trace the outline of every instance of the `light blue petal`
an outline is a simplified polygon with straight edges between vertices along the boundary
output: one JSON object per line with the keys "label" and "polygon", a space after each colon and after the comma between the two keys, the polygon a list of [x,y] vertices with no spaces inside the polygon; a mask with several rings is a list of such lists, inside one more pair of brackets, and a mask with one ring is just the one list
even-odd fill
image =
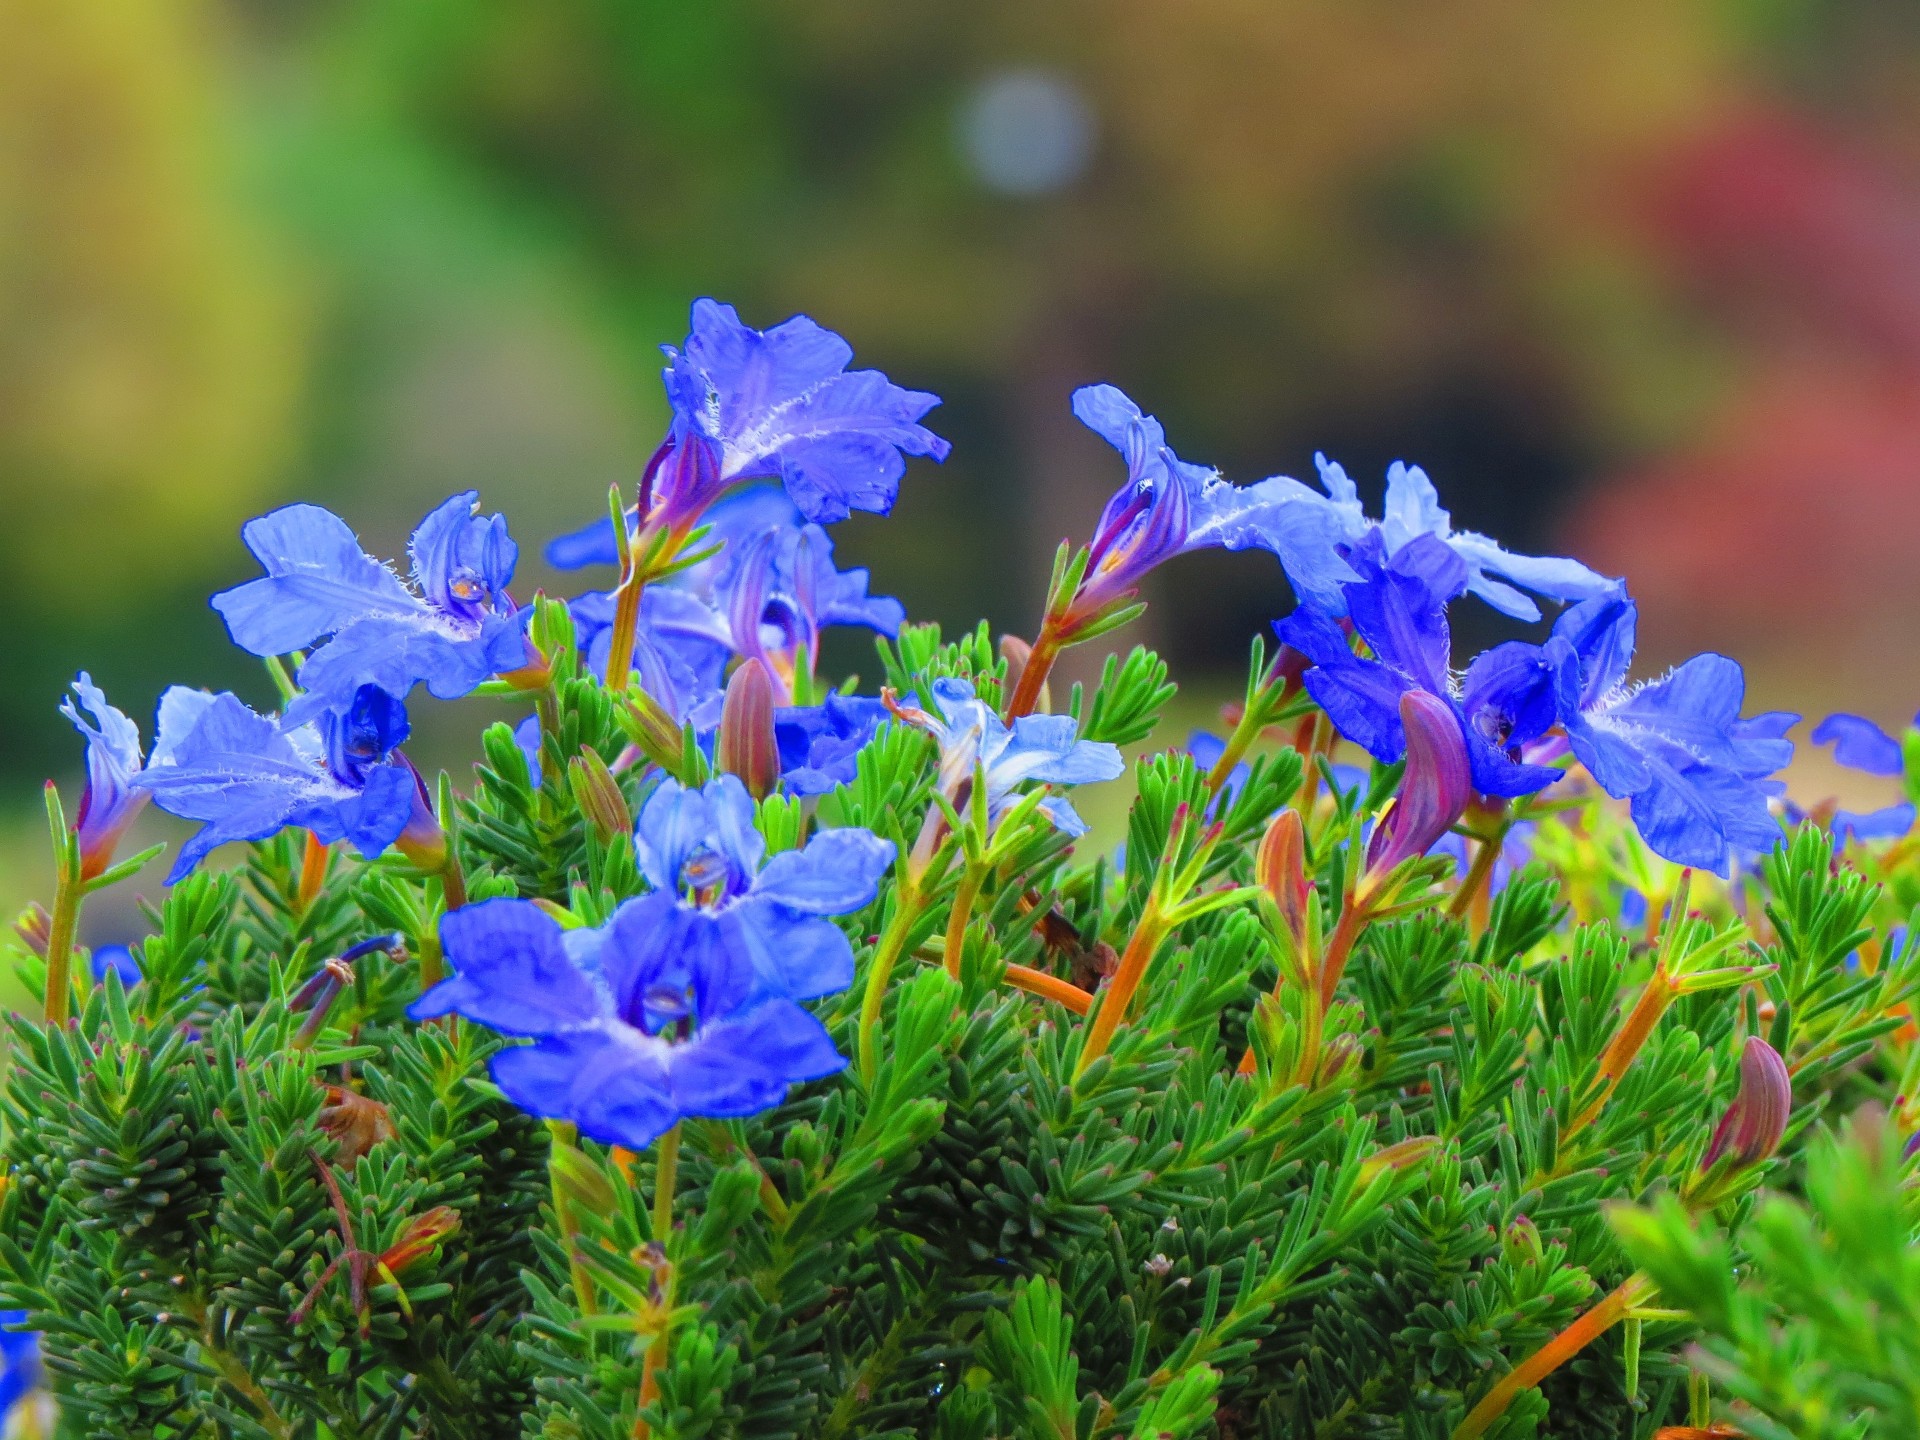
{"label": "light blue petal", "polygon": [[1832,823],[1832,833],[1843,842],[1849,838],[1857,840],[1887,839],[1904,837],[1914,826],[1916,815],[1915,806],[1907,802],[1899,802],[1871,812],[1836,811]]}
{"label": "light blue petal", "polygon": [[824,829],[816,833],[802,850],[777,853],[767,863],[754,884],[752,895],[810,914],[833,915],[849,913],[871,903],[895,855],[895,845],[861,828]]}
{"label": "light blue petal", "polygon": [[727,944],[736,948],[750,963],[755,983],[743,1003],[750,1004],[769,999],[811,999],[845,991],[854,978],[854,957],[851,944],[843,932],[828,920],[788,909],[762,896],[754,896],[728,909],[721,917]]}
{"label": "light blue petal", "polygon": [[497,1053],[492,1063],[492,1078],[510,1100],[534,1116],[575,1121],[582,1134],[601,1143],[642,1150],[681,1118],[673,1103],[667,1072],[668,1047],[637,1034],[625,1035],[610,1027],[571,1031]]}
{"label": "light blue petal", "polygon": [[1866,717],[1845,712],[1836,712],[1825,717],[1814,730],[1810,738],[1814,745],[1833,745],[1835,761],[1849,768],[1877,775],[1896,776],[1905,772],[1901,743]]}
{"label": "light blue petal", "polygon": [[673,1048],[668,1063],[675,1106],[683,1113],[719,1119],[754,1114],[781,1102],[789,1085],[838,1073],[846,1064],[819,1020],[789,1001],[772,1000],[735,1019],[699,1029],[691,1043]]}
{"label": "light blue petal", "polygon": [[844,372],[853,355],[845,340],[801,316],[763,333],[743,325],[732,307],[701,299],[693,309],[693,332],[666,372],[669,397],[678,415],[721,444],[722,477],[730,481],[778,474],[798,508],[811,520],[827,524],[857,509],[886,512],[905,466],[901,451],[943,460],[950,446],[916,422],[938,402],[937,397],[896,387],[877,371]]}
{"label": "light blue petal", "polygon": [[211,603],[223,616],[235,643],[257,655],[279,655],[301,648],[358,620],[374,616],[404,617],[422,613],[426,608],[387,567],[365,553],[346,522],[318,506],[290,505],[248,522],[242,532],[245,543],[266,570],[266,576],[213,596]]}
{"label": "light blue petal", "polygon": [[518,1036],[545,1036],[596,1022],[608,1009],[602,995],[568,955],[560,923],[532,901],[498,897],[462,907],[443,916],[438,929],[443,951],[455,972],[416,1000],[407,1013],[416,1021],[456,1013],[503,1034]]}
{"label": "light blue petal", "polygon": [[573,570],[596,564],[615,565],[619,563],[619,551],[610,516],[603,516],[581,529],[559,536],[548,542],[543,553],[548,564],[558,570]]}

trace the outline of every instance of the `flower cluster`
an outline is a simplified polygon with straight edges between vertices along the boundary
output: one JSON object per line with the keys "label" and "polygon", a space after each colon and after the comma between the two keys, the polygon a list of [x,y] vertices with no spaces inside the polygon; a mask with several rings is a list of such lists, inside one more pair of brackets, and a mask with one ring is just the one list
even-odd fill
{"label": "flower cluster", "polygon": [[[413,534],[404,577],[324,509],[292,504],[242,528],[262,572],[211,603],[279,695],[272,708],[180,684],[160,696],[150,740],[82,671],[60,706],[87,746],[75,817],[48,786],[55,890],[13,922],[20,976],[44,996],[44,1023],[15,1018],[0,1120],[0,1410],[80,1433],[633,1436],[756,1433],[1209,1435],[1249,1424],[1313,1434],[1646,1434],[1677,1415],[1689,1332],[1621,1242],[1643,1204],[1684,1237],[1714,1215],[1740,1225],[1776,1165],[1802,1175],[1800,1134],[1841,1093],[1878,1095],[1909,1157],[1920,1145],[1920,950],[1909,929],[1920,740],[1843,713],[1813,730],[1839,763],[1903,783],[1880,811],[1796,810],[1780,792],[1795,715],[1747,713],[1741,667],[1714,653],[1635,681],[1636,608],[1624,581],[1456,529],[1424,472],[1395,464],[1376,520],[1341,467],[1241,483],[1176,455],[1160,422],[1109,384],[1078,389],[1072,411],[1118,451],[1125,473],[1086,544],[1062,544],[1033,634],[945,638],[836,557],[836,522],[890,508],[910,457],[944,459],[928,396],[851,365],[848,345],[803,316],[761,333],[705,300],[665,371],[668,433],[605,518],[547,547],[558,567],[615,566],[609,589],[515,598],[516,541],[471,492],[433,508]],[[1266,552],[1277,614],[1218,733],[1154,751],[1175,686],[1150,650],[1111,656],[1096,683],[1048,684],[1060,653],[1126,625],[1154,568],[1200,548]],[[82,905],[165,849],[117,853],[156,810],[190,822],[143,937],[94,935]],[[492,706],[470,780],[419,773],[409,704]],[[1456,657],[1453,607],[1470,597],[1532,630]],[[829,675],[833,626],[872,633],[877,681]],[[219,847],[246,845],[244,869],[206,874]],[[1575,1383],[1541,1382],[1587,1345]],[[1730,1259],[1666,1273],[1731,1275]]]}
{"label": "flower cluster", "polygon": [[409,1011],[416,1020],[455,1014],[536,1043],[500,1052],[493,1077],[509,1097],[535,1115],[571,1120],[593,1138],[638,1149],[686,1117],[748,1116],[779,1102],[790,1084],[831,1075],[845,1064],[822,1024],[798,1003],[842,991],[853,981],[854,955],[846,935],[826,918],[866,907],[893,858],[893,846],[861,829],[826,830],[801,849],[767,857],[749,796],[737,778],[724,774],[700,790],[663,780],[639,815],[634,844],[651,892],[623,904],[602,927],[568,929],[532,901],[497,898],[451,913],[441,927],[442,942],[458,973],[426,993]]}

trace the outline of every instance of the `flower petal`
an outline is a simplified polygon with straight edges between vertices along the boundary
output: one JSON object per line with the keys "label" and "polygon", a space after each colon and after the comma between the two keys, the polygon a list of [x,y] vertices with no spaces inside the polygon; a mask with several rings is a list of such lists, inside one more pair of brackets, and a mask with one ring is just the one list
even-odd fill
{"label": "flower petal", "polygon": [[443,950],[456,974],[433,987],[409,1008],[409,1017],[418,1020],[456,1013],[509,1036],[546,1036],[598,1021],[609,1008],[600,991],[569,956],[560,923],[532,901],[501,897],[461,907],[444,915],[438,929]]}
{"label": "flower petal", "polygon": [[257,655],[280,655],[309,645],[315,640],[368,616],[414,616],[427,609],[389,568],[365,553],[351,529],[338,517],[318,506],[299,504],[285,507],[248,522],[242,532],[245,543],[266,570],[266,576],[213,596],[211,604],[223,616],[235,643]]}
{"label": "flower petal", "polygon": [[769,859],[752,887],[752,895],[811,915],[836,915],[855,911],[870,903],[895,856],[894,844],[859,828],[837,828],[818,831],[801,850],[780,852]]}

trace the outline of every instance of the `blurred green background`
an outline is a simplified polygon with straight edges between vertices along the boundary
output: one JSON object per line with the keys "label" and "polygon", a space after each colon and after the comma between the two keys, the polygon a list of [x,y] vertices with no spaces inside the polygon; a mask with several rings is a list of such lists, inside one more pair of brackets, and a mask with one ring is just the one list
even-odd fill
{"label": "blurred green background", "polygon": [[[1074,385],[1108,378],[1163,418],[1178,450],[1242,480],[1310,470],[1324,447],[1375,491],[1390,459],[1424,463],[1460,522],[1522,549],[1561,549],[1634,579],[1649,664],[1713,646],[1749,661],[1758,702],[1904,717],[1920,699],[1920,483],[1920,9],[1852,0],[1618,0],[1602,7],[1519,0],[969,0],[708,0],[0,0],[0,900],[15,907],[38,882],[37,781],[54,775],[76,796],[81,747],[53,706],[82,666],[146,728],[157,691],[177,680],[272,698],[257,664],[230,648],[205,596],[252,571],[236,533],[245,518],[296,497],[332,505],[389,555],[432,502],[468,486],[508,514],[527,558],[519,588],[575,589],[538,565],[538,544],[598,512],[610,481],[631,481],[662,427],[658,344],[680,339],[693,296],[719,295],[761,327],[800,310],[849,336],[863,362],[946,398],[930,422],[956,445],[946,467],[914,462],[894,517],[840,526],[839,551],[922,618],[1030,629],[1052,545],[1088,530],[1118,465],[1066,412]],[[1225,693],[1252,634],[1289,602],[1269,557],[1193,556],[1168,569],[1136,638],[1162,646],[1198,693]],[[426,746],[456,757],[486,705],[428,709]],[[1484,612],[1462,646],[1498,636]]]}

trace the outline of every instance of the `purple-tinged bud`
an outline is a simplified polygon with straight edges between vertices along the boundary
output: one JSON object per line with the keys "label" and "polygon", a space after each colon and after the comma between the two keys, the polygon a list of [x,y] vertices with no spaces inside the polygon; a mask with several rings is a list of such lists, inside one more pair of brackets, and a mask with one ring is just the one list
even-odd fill
{"label": "purple-tinged bud", "polygon": [[1771,1157],[1781,1142],[1792,1108],[1791,1076],[1784,1060],[1769,1044],[1755,1035],[1746,1040],[1740,1063],[1740,1081],[1734,1098],[1714,1133],[1701,1165],[1703,1171],[1712,1169],[1722,1158],[1731,1155],[1735,1169],[1746,1169]]}
{"label": "purple-tinged bud", "polygon": [[340,958],[331,958],[289,999],[287,1009],[292,1013],[305,1012],[306,1017],[291,1042],[294,1049],[309,1049],[323,1028],[333,1004],[341,992],[353,983],[354,973],[352,965]]}
{"label": "purple-tinged bud", "polygon": [[569,787],[582,814],[603,843],[633,830],[633,815],[617,780],[597,751],[588,746],[568,764]]}
{"label": "purple-tinged bud", "polygon": [[1912,1159],[1916,1154],[1920,1154],[1920,1133],[1915,1133],[1907,1142],[1903,1151],[1903,1159]]}
{"label": "purple-tinged bud", "polygon": [[87,777],[74,827],[81,861],[80,880],[92,880],[111,868],[119,841],[150,800],[150,792],[133,784],[143,767],[138,729],[126,715],[107,703],[103,694],[82,671],[73,682],[74,695],[63,701],[60,710],[86,739]]}
{"label": "purple-tinged bud", "polygon": [[423,779],[410,760],[396,752],[394,757],[408,765],[415,781],[412,808],[405,826],[394,844],[407,859],[424,872],[436,874],[446,871],[449,857],[449,848],[446,834],[436,816]]}
{"label": "purple-tinged bud", "polygon": [[1269,681],[1283,684],[1283,693],[1297,692],[1301,687],[1305,672],[1311,667],[1312,661],[1305,653],[1288,644],[1282,642],[1266,675]]}
{"label": "purple-tinged bud", "polygon": [[1256,855],[1256,878],[1258,885],[1273,898],[1291,933],[1297,940],[1305,935],[1307,910],[1312,898],[1312,885],[1305,871],[1305,843],[1303,826],[1298,812],[1290,808],[1279,812],[1269,824]]}
{"label": "purple-tinged bud", "polygon": [[1469,759],[1459,722],[1445,701],[1424,691],[1410,690],[1401,695],[1399,708],[1407,744],[1406,768],[1396,796],[1377,824],[1368,847],[1366,870],[1372,874],[1384,874],[1405,861],[1424,854],[1461,818],[1472,792]]}
{"label": "purple-tinged bud", "polygon": [[780,762],[774,722],[774,700],[771,676],[760,659],[748,659],[734,671],[727,684],[717,742],[716,757],[719,770],[736,775],[755,799],[764,799],[778,785]]}
{"label": "purple-tinged bud", "polygon": [[14,932],[24,946],[35,955],[45,959],[51,940],[51,915],[39,902],[33,902],[17,916],[13,923]]}
{"label": "purple-tinged bud", "polygon": [[649,463],[641,479],[638,512],[647,526],[683,535],[697,524],[701,516],[728,487],[721,474],[721,458],[716,444],[684,423],[677,423]]}

